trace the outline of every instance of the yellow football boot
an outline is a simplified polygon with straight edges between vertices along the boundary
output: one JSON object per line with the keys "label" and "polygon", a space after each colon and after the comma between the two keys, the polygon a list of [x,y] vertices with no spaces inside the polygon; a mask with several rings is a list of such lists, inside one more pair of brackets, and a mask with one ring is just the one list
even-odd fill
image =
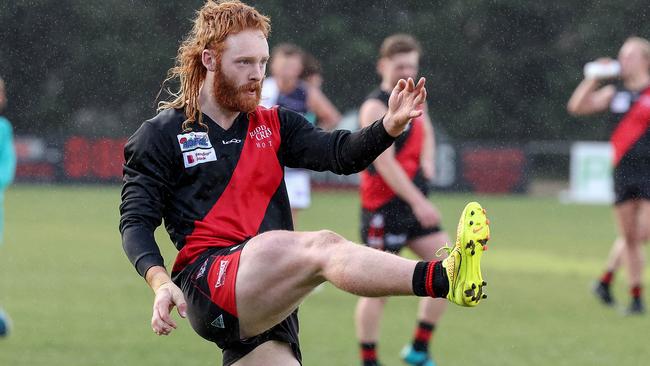
{"label": "yellow football boot", "polygon": [[483,287],[487,285],[483,280],[480,267],[480,263],[483,252],[488,249],[486,244],[490,237],[489,221],[484,210],[478,202],[469,202],[463,211],[458,225],[456,242],[453,248],[445,247],[449,254],[447,258],[443,260],[442,264],[446,271],[449,283],[448,300],[461,306],[472,307],[478,305],[479,301],[488,297],[483,292]]}

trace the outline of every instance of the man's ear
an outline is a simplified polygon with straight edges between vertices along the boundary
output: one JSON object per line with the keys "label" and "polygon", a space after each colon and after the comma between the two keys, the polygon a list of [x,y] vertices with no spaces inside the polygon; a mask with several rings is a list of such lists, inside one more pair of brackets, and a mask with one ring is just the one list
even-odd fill
{"label": "man's ear", "polygon": [[217,71],[216,70],[216,64],[217,60],[214,51],[205,49],[207,50],[203,50],[202,55],[202,63],[207,70],[211,72]]}

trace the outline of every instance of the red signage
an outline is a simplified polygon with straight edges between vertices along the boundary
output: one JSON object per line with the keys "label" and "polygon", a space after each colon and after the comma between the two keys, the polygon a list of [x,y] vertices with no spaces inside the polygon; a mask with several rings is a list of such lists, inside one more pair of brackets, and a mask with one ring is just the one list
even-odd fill
{"label": "red signage", "polygon": [[123,155],[123,149],[127,139],[98,138],[96,139],[75,136],[69,138],[65,143],[63,159],[63,163],[65,178],[73,180],[114,181],[122,180],[122,168],[124,160]]}

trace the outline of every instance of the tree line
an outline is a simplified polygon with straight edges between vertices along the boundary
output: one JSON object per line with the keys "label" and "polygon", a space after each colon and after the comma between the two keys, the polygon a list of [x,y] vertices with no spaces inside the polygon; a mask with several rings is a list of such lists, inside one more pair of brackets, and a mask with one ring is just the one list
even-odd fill
{"label": "tree line", "polygon": [[[645,0],[628,0],[623,4],[613,0],[548,2],[505,0],[478,1],[466,0],[431,1],[417,0],[386,1],[282,0],[259,0],[247,2],[272,18],[271,46],[281,42],[294,42],[315,55],[322,64],[325,78],[324,91],[342,111],[355,109],[379,82],[375,69],[378,48],[383,38],[397,32],[412,33],[422,44],[421,74],[428,78],[429,106],[437,126],[455,139],[512,142],[584,138],[604,139],[607,131],[603,117],[576,120],[566,113],[566,100],[581,79],[583,63],[601,56],[615,57],[621,44],[630,35],[650,37],[649,9]],[[105,0],[101,1],[67,0],[4,1],[0,6],[0,75],[6,80],[10,103],[5,114],[14,124],[17,133],[50,136],[77,134],[91,136],[129,136],[143,120],[155,115],[156,99],[167,71],[173,64],[177,47],[190,28],[191,18],[204,1]]]}

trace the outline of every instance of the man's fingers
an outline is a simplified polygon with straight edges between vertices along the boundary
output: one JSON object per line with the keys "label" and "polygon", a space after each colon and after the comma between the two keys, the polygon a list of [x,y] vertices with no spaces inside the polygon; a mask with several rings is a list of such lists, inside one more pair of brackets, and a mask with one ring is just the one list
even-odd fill
{"label": "man's fingers", "polygon": [[175,327],[165,322],[162,318],[158,310],[154,308],[154,313],[152,319],[152,328],[154,332],[158,335],[169,335]]}
{"label": "man's fingers", "polygon": [[405,90],[408,92],[410,92],[414,91],[415,87],[415,85],[413,79],[409,77],[407,83]]}
{"label": "man's fingers", "polygon": [[170,311],[173,306],[173,304],[165,305],[167,304],[161,303],[157,303],[156,306],[156,310],[158,314],[159,319],[166,325],[164,326],[170,326],[174,328],[176,328],[176,324],[170,315]]}
{"label": "man's fingers", "polygon": [[418,82],[415,88],[418,90],[424,87],[426,80],[424,77],[421,77],[418,81]]}
{"label": "man's fingers", "polygon": [[173,330],[177,328],[177,324],[171,316],[171,312],[174,306],[177,306],[179,314],[183,317],[187,317],[187,305],[181,291],[171,283],[160,286],[156,292],[156,298],[153,307],[153,313],[151,322],[152,330],[158,335],[169,335]]}
{"label": "man's fingers", "polygon": [[415,105],[419,105],[423,103],[426,100],[427,94],[426,88],[423,87],[420,91],[418,95],[415,100]]}
{"label": "man's fingers", "polygon": [[185,302],[181,302],[181,303],[177,305],[177,310],[179,314],[182,318],[186,318],[187,316],[187,305]]}
{"label": "man's fingers", "polygon": [[154,317],[159,328],[177,328],[176,324],[169,314],[170,313],[165,314],[164,307],[163,309],[157,308],[154,313]]}
{"label": "man's fingers", "polygon": [[153,316],[151,326],[152,324],[152,330],[158,335],[165,335],[170,333],[172,329],[172,328],[164,323],[160,318],[155,315]]}
{"label": "man's fingers", "polygon": [[404,79],[400,79],[397,83],[395,87],[395,89],[397,92],[401,92],[406,86],[406,81]]}

